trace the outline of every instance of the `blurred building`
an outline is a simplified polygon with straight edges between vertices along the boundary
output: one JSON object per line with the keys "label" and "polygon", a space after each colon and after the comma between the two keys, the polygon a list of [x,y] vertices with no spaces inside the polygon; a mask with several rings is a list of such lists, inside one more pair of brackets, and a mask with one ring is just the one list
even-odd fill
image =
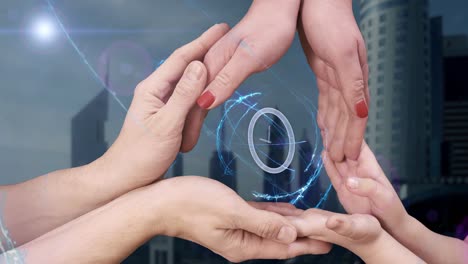
{"label": "blurred building", "polygon": [[[224,184],[235,191],[237,191],[237,166],[235,157],[233,152],[225,149],[225,128],[224,126],[220,128],[220,143],[221,149],[219,154],[217,150],[213,151],[212,156],[210,162],[209,177],[218,181]],[[226,169],[220,161],[219,156],[220,154],[224,161],[228,166]],[[225,110],[223,106],[223,111],[221,111],[221,117],[223,117],[225,113]]]}
{"label": "blurred building", "polygon": [[[298,149],[299,157],[298,163],[299,183],[299,187],[305,186],[311,178],[316,170],[316,166],[313,162],[313,155],[314,151],[309,139],[307,137],[307,133],[305,129],[302,136],[301,142],[305,142],[298,145],[299,151]],[[322,192],[320,180],[320,176],[313,183],[305,194],[304,193],[303,203],[299,202],[298,207],[303,209],[307,209],[315,206],[320,199]]]}
{"label": "blurred building", "polygon": [[370,68],[369,85],[372,98],[370,108],[371,108],[367,130],[366,139],[370,146],[376,153],[388,159],[396,170],[386,171],[389,178],[409,182],[418,182],[429,174],[431,151],[431,144],[430,137],[432,132],[431,123],[431,81],[430,74],[431,70],[430,57],[428,6],[427,0],[409,0],[405,1],[383,0],[362,0],[360,13],[361,17],[360,27],[367,44],[369,68]]}
{"label": "blurred building", "polygon": [[[282,122],[278,116],[274,115],[271,123],[273,128],[270,132],[270,141],[268,147],[268,157],[265,164],[269,167],[273,168],[280,167],[283,163],[286,157],[286,150],[290,147],[287,145],[289,141],[287,133]],[[266,172],[264,173],[263,188],[263,192],[266,194],[273,195],[286,193],[291,191],[291,171],[293,171],[289,168],[278,174],[273,174]]]}
{"label": "blurred building", "polygon": [[443,146],[442,173],[445,179],[451,183],[468,183],[468,75],[465,70],[468,69],[468,36],[448,36],[444,38],[444,61],[443,65],[444,69],[445,101],[443,115]]}
{"label": "blurred building", "polygon": [[[105,124],[108,119],[109,105],[109,92],[105,89],[104,89],[95,97],[78,113],[72,118],[71,125],[71,140],[71,161],[72,167],[76,167],[88,164],[100,157],[107,151],[108,145],[105,139]],[[108,88],[109,83],[109,62],[107,62],[107,70],[104,78],[104,82]]]}

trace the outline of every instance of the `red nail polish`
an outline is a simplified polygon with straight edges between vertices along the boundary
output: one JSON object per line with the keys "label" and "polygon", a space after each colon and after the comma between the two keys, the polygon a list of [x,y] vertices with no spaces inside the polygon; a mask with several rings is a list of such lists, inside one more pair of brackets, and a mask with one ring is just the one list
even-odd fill
{"label": "red nail polish", "polygon": [[364,99],[363,99],[356,104],[355,109],[356,107],[356,112],[359,118],[364,118],[368,117],[368,107]]}
{"label": "red nail polish", "polygon": [[206,109],[207,109],[214,103],[215,99],[214,95],[209,91],[207,91],[198,98],[197,103],[201,108]]}

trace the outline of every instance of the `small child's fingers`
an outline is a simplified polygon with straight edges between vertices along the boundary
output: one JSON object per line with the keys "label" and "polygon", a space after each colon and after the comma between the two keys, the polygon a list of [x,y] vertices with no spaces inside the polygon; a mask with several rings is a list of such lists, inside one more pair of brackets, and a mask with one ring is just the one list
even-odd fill
{"label": "small child's fingers", "polygon": [[339,235],[343,236],[355,241],[362,241],[375,238],[381,228],[379,223],[377,219],[372,216],[368,215],[362,215],[358,214],[352,215],[335,214],[330,216],[326,224],[327,227]]}
{"label": "small child's fingers", "polygon": [[379,209],[383,209],[392,202],[395,198],[396,194],[389,187],[382,184],[374,179],[369,178],[349,177],[346,181],[346,186],[349,191],[357,195],[369,198],[374,205]]}

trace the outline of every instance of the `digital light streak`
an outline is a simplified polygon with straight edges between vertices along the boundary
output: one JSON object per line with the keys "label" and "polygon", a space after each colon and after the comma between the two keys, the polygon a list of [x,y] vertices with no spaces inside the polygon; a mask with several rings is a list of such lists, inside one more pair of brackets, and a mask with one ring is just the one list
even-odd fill
{"label": "digital light streak", "polygon": [[[263,94],[257,92],[245,95],[241,95],[237,98],[228,100],[225,104],[225,109],[216,129],[216,143],[218,158],[227,178],[235,173],[230,166],[232,160],[226,161],[223,155],[225,149],[232,150],[233,140],[234,137],[240,138],[241,137],[237,131],[242,120],[246,118],[248,113],[255,111],[255,114],[261,113],[261,109],[258,109],[258,103],[252,103],[246,101],[257,98]],[[318,149],[315,146],[311,161],[307,161],[307,165],[304,173],[307,173],[308,179],[305,185],[294,191],[290,192],[283,191],[277,186],[281,193],[268,194],[253,191],[253,197],[268,201],[276,201],[288,199],[290,203],[295,204],[299,202],[306,203],[303,199],[312,186],[318,182],[323,165],[322,159],[319,161],[314,171],[310,171],[313,165],[316,156],[315,152]],[[252,165],[252,162],[247,160],[239,155],[234,155],[233,159],[239,159],[259,175],[262,176],[258,171],[258,166]],[[236,120],[232,120],[230,113],[235,109],[242,106],[248,109],[241,110],[245,112]],[[321,207],[326,200],[331,189],[330,184],[324,193],[321,196],[320,200],[316,203],[315,207]],[[224,130],[225,125],[229,125],[232,130],[232,133],[228,140],[224,141]],[[268,154],[258,149],[255,149],[266,158],[281,166],[279,162],[271,159]],[[278,128],[281,126],[275,123],[273,119],[265,115],[264,118],[268,120],[271,124]],[[277,144],[287,146],[291,144],[299,144],[305,142],[290,142],[283,144]],[[265,144],[254,144],[253,146],[257,147]],[[292,172],[296,172],[294,169],[286,168]],[[283,129],[278,129],[279,133],[283,133]],[[265,179],[271,183],[269,184],[274,184],[269,179]],[[246,144],[235,144],[238,145],[244,145]],[[251,143],[247,145],[252,146]]]}

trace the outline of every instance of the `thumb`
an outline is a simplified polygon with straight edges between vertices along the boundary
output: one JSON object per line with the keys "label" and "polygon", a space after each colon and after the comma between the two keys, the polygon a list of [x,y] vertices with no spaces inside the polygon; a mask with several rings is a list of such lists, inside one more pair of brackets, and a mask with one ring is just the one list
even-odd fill
{"label": "thumb", "polygon": [[366,197],[371,200],[372,204],[376,206],[380,211],[386,208],[393,202],[392,200],[396,198],[393,192],[383,185],[377,181],[371,178],[367,178],[349,177],[346,182],[346,186],[349,191],[357,195],[361,196]]}
{"label": "thumb", "polygon": [[192,61],[188,66],[185,71],[183,75],[176,86],[172,95],[165,106],[163,111],[166,111],[179,120],[185,120],[189,112],[195,104],[197,99],[205,87],[207,79],[207,72],[206,68],[202,62],[196,61]]}
{"label": "thumb", "polygon": [[277,241],[285,244],[289,244],[295,241],[297,237],[297,232],[293,225],[290,224],[286,218],[278,214],[249,207],[250,209],[242,212],[238,217],[237,222],[237,228],[243,229],[260,237]]}

